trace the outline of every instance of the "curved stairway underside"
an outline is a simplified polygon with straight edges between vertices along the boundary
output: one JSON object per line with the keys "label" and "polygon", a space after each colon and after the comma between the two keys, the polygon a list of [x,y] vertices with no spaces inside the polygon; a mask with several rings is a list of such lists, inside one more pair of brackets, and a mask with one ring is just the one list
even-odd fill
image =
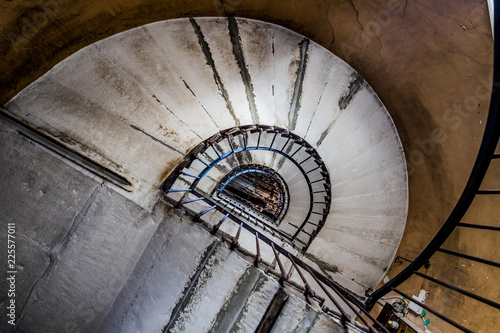
{"label": "curved stairway underside", "polygon": [[[361,295],[378,284],[390,265],[404,230],[407,212],[408,194],[406,166],[403,150],[395,127],[389,114],[368,84],[347,64],[315,43],[291,31],[275,25],[246,19],[196,18],[159,22],[121,33],[85,48],[60,63],[8,102],[5,107],[13,116],[124,179],[129,185],[115,182],[117,191],[144,208],[150,209],[158,198],[158,188],[193,148],[222,130],[235,127],[258,124],[285,129],[303,138],[318,152],[331,178],[331,205],[321,230],[310,244],[304,258],[356,294]],[[277,169],[278,160],[263,154],[254,154],[251,162]]]}

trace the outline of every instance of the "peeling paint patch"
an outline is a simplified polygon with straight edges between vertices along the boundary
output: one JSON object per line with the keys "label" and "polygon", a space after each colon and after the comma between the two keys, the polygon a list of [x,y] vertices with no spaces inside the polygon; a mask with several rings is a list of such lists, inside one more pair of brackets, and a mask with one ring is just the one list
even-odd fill
{"label": "peeling paint patch", "polygon": [[209,46],[202,32],[200,27],[197,23],[195,19],[189,18],[190,22],[193,27],[195,33],[197,37],[203,53],[207,61],[207,65],[211,68],[213,73],[214,79],[226,103],[226,107],[233,118],[236,126],[240,126],[240,122],[235,113],[232,105],[230,101],[228,93],[216,68]]}
{"label": "peeling paint patch", "polygon": [[312,123],[320,104],[324,94],[326,87],[328,84],[330,80],[327,80],[324,85],[323,88],[322,92],[319,99],[318,100],[316,107],[310,119],[304,138],[306,138],[308,134]]}
{"label": "peeling paint patch", "polygon": [[333,126],[334,122],[333,122],[331,123],[330,123],[327,129],[323,131],[321,135],[320,136],[319,140],[317,141],[316,146],[319,147],[330,131]]}
{"label": "peeling paint patch", "polygon": [[[342,96],[339,100],[338,105],[341,111],[345,110],[356,94],[361,88],[364,82],[365,82],[363,78],[357,73],[353,73],[351,76],[351,80],[349,84],[348,91],[342,95]],[[322,143],[331,130],[335,122],[329,124],[327,129],[322,132],[319,139],[316,144],[318,148]]]}
{"label": "peeling paint patch", "polygon": [[151,95],[155,100],[158,103],[164,108],[177,119],[190,130],[194,134],[201,140],[202,140],[201,136],[192,130],[190,126],[189,126],[173,112],[167,106],[161,102],[157,96],[153,94],[154,95]]}
{"label": "peeling paint patch", "polygon": [[351,76],[352,80],[349,84],[348,92],[341,97],[338,104],[340,108],[340,110],[345,110],[348,105],[351,101],[352,99],[355,95],[360,89],[364,80],[358,73],[353,73]]}
{"label": "peeling paint patch", "polygon": [[239,68],[240,68],[240,72],[245,88],[247,99],[249,103],[252,120],[255,125],[260,123],[258,114],[255,102],[255,96],[252,82],[251,77],[245,62],[244,52],[241,46],[241,40],[237,23],[235,17],[230,17],[228,20],[228,25],[231,42],[233,46],[233,53]]}
{"label": "peeling paint patch", "polygon": [[300,108],[300,103],[305,70],[306,70],[307,59],[307,55],[308,47],[310,42],[309,39],[304,38],[299,44],[301,50],[300,55],[300,59],[299,66],[296,73],[296,78],[294,87],[294,91],[290,106],[289,117],[289,129],[294,130],[296,126],[298,115],[298,111]]}

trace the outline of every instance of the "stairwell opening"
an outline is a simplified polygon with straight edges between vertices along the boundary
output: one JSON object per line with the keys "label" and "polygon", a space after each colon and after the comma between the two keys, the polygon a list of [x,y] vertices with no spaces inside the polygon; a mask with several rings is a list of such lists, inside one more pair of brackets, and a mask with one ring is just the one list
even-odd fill
{"label": "stairwell opening", "polygon": [[218,200],[230,202],[237,206],[247,210],[254,216],[259,216],[267,222],[278,226],[286,213],[289,205],[289,193],[287,184],[277,171],[271,168],[257,164],[241,165],[233,170],[220,181],[211,198]]}
{"label": "stairwell opening", "polygon": [[211,221],[211,215],[205,215],[216,210],[223,215],[229,213],[258,229],[261,234],[274,237],[300,251],[305,252],[325,222],[329,211],[331,198],[329,173],[318,153],[307,141],[283,128],[261,125],[250,125],[230,128],[217,133],[199,144],[187,154],[185,159],[167,179],[162,186],[167,198],[177,206],[191,212],[197,219],[204,218],[211,228],[217,227],[216,221]]}

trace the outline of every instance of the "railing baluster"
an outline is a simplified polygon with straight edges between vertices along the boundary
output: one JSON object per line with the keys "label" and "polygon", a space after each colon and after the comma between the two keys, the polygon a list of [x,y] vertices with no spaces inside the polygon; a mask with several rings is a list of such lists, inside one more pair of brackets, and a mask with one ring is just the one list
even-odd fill
{"label": "railing baluster", "polygon": [[184,201],[180,201],[178,204],[179,208],[182,205],[193,202],[199,201],[204,199],[203,197],[201,198],[197,198]]}
{"label": "railing baluster", "polygon": [[[213,206],[212,206],[197,214],[193,219],[195,221],[199,221],[201,217],[210,211],[216,208],[217,206],[215,205]],[[203,197],[202,199],[204,199]]]}
{"label": "railing baluster", "polygon": [[486,304],[490,306],[495,308],[500,309],[500,304],[482,297],[474,294],[467,291],[454,286],[442,281],[436,279],[420,272],[416,271],[413,273],[423,278],[438,284],[450,289],[461,294],[465,295],[478,301]]}
{"label": "railing baluster", "polygon": [[318,224],[316,224],[310,221],[306,221],[307,224],[312,224],[310,225],[318,226]]}
{"label": "railing baluster", "polygon": [[231,140],[229,135],[227,135],[227,139],[233,153],[234,153],[234,148],[232,142],[232,140]]}
{"label": "railing baluster", "polygon": [[315,181],[310,182],[311,185],[318,182],[323,181],[325,181],[325,178],[320,178],[322,179],[319,179]]}
{"label": "railing baluster", "polygon": [[288,143],[291,139],[291,137],[289,134],[288,139],[281,149],[281,151],[283,151],[285,147],[286,147]]}
{"label": "railing baluster", "polygon": [[196,159],[208,167],[210,167],[210,165],[197,156]]}
{"label": "railing baluster", "polygon": [[289,252],[288,255],[288,256],[293,266],[298,273],[304,283],[305,289],[304,294],[307,300],[309,296],[314,297],[315,295],[315,293],[311,288],[303,274],[300,269],[296,264]]}
{"label": "railing baluster", "polygon": [[311,154],[310,156],[306,158],[306,159],[299,163],[301,165],[313,157]]}
{"label": "railing baluster", "polygon": [[261,137],[263,130],[261,127],[259,130],[259,134],[256,148],[259,149]]}
{"label": "railing baluster", "polygon": [[310,237],[315,237],[315,234],[312,234],[308,232],[303,229],[302,229],[299,231],[309,236]]}
{"label": "railing baluster", "polygon": [[238,245],[238,242],[241,232],[243,226],[243,222],[242,222],[239,227],[236,235],[233,239],[231,243],[230,247],[233,251]]}
{"label": "railing baluster", "polygon": [[352,298],[353,297],[346,293],[345,295],[339,291],[337,287],[329,280],[327,280],[326,283],[344,302],[363,322],[369,328],[370,332],[377,333],[373,326],[369,324],[359,311],[360,310],[377,326],[385,333],[391,333],[379,322],[367,311],[363,307],[357,300]]}
{"label": "railing baluster", "polygon": [[305,173],[308,174],[314,171],[319,169],[321,167],[319,166],[315,168],[311,170],[310,170],[307,172]]}
{"label": "railing baluster", "polygon": [[183,171],[181,171],[181,174],[186,176],[191,177],[198,179],[201,177],[197,176],[187,173]]}
{"label": "railing baluster", "polygon": [[211,146],[214,151],[217,155],[220,160],[221,156],[220,154],[216,149],[213,143],[211,143]]}
{"label": "railing baluster", "polygon": [[262,257],[261,257],[259,241],[259,236],[258,232],[255,232],[256,242],[256,254],[254,262],[254,264],[257,268],[259,262],[263,261],[262,260]]}
{"label": "railing baluster", "polygon": [[247,134],[246,130],[242,130],[243,136],[244,146],[244,150],[247,150]]}
{"label": "railing baluster", "polygon": [[477,194],[500,194],[500,189],[489,189],[485,190],[479,190],[478,189]]}
{"label": "railing baluster", "polygon": [[270,151],[277,135],[279,133],[276,129],[275,132],[275,134],[274,135],[271,143],[269,147],[269,149]]}
{"label": "railing baluster", "polygon": [[480,229],[498,231],[500,231],[500,227],[485,225],[481,225],[465,223],[460,223],[456,226],[461,227],[463,227]]}
{"label": "railing baluster", "polygon": [[224,221],[226,220],[229,215],[229,213],[227,213],[217,224],[213,226],[212,233],[212,234],[216,234],[219,229]]}
{"label": "railing baluster", "polygon": [[500,263],[495,262],[488,260],[472,256],[456,252],[440,248],[437,251],[447,254],[455,256],[474,261],[488,265],[500,268]]}
{"label": "railing baluster", "polygon": [[426,310],[432,313],[438,317],[459,329],[467,333],[474,333],[474,332],[457,323],[449,318],[434,310],[428,306],[420,302],[415,299],[410,297],[406,294],[393,287],[390,287],[391,290],[410,300],[416,304],[420,306]]}
{"label": "railing baluster", "polygon": [[278,254],[275,248],[274,243],[275,242],[271,242],[271,246],[275,257],[279,266],[281,274],[279,281],[280,285],[284,286],[284,280],[285,282],[288,278]]}
{"label": "railing baluster", "polygon": [[348,324],[346,323],[351,321],[351,317],[344,310],[337,301],[330,293],[325,287],[322,282],[318,280],[318,279],[312,271],[307,265],[306,268],[309,273],[320,287],[334,304],[340,312],[341,314],[341,320],[344,327]]}
{"label": "railing baluster", "polygon": [[300,151],[305,145],[303,144],[299,146],[299,148],[289,157],[293,158],[296,153],[297,155],[298,151]]}

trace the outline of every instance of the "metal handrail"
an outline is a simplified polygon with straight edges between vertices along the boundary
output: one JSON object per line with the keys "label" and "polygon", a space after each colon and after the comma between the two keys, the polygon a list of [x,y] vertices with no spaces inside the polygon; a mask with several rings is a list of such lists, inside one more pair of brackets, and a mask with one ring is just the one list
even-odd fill
{"label": "metal handrail", "polygon": [[[263,125],[246,125],[223,130],[198,145],[187,154],[185,158],[162,184],[161,189],[166,192],[182,192],[187,190],[171,189],[178,176],[183,175],[194,179],[188,189],[193,191],[207,173],[220,162],[233,155],[247,151],[269,151],[281,156],[293,163],[303,176],[309,189],[309,209],[303,221],[299,221],[300,225],[290,224],[297,229],[291,237],[292,242],[297,241],[303,244],[302,250],[306,251],[312,240],[322,227],[325,221],[329,210],[331,197],[330,180],[326,167],[313,147],[300,137],[282,128]],[[186,173],[183,169],[189,169],[192,163],[198,159],[204,166],[203,170],[197,174]],[[318,202],[314,200],[314,194],[324,192],[324,200],[321,212],[314,211],[314,207],[318,207]],[[227,139],[231,150],[226,152],[217,150],[215,144]],[[211,149],[216,155],[212,162],[203,160],[199,155]],[[232,138],[241,134],[245,146],[237,148],[233,145]],[[271,144],[267,146],[262,144],[262,136],[264,132],[273,134]],[[258,133],[257,145],[253,146],[248,144],[248,133]],[[302,164],[312,158],[318,167],[306,171]],[[308,158],[298,161],[293,158],[300,150],[308,154]],[[314,234],[305,233],[304,227],[309,223],[315,226]],[[275,144],[278,134],[287,139],[284,145]],[[322,216],[315,225],[309,221],[312,214]],[[313,184],[322,182],[324,190],[313,191]],[[302,231],[307,236],[309,241],[303,241],[297,237]],[[290,148],[295,145],[299,146],[290,154],[286,152],[285,148]],[[315,170],[320,179],[311,180],[311,175]]]}
{"label": "metal handrail", "polygon": [[[211,195],[213,197],[215,192],[217,196],[225,195],[225,196],[231,197],[230,192],[223,193],[226,186],[233,180],[243,174],[257,172],[266,175],[274,180],[278,185],[280,189],[279,194],[279,210],[273,214],[273,220],[280,221],[286,213],[289,205],[289,190],[287,185],[283,178],[277,172],[272,169],[262,165],[252,164],[245,164],[247,165],[242,165],[233,170],[222,179],[216,189],[215,188]],[[261,213],[262,217],[266,216],[266,221],[271,222],[269,217]],[[246,206],[253,211],[254,209],[246,203],[241,202]],[[246,212],[252,214],[255,218],[255,213]],[[233,152],[235,148],[231,145]],[[275,138],[273,138],[273,143]],[[272,147],[271,143],[270,147]]]}
{"label": "metal handrail", "polygon": [[[308,273],[320,287],[337,308],[341,314],[341,321],[344,326],[353,321],[336,298],[330,292],[334,292],[356,315],[366,326],[371,333],[377,333],[379,332],[390,333],[383,325],[370,315],[369,311],[365,309],[364,304],[351,295],[348,291],[338,284],[322,274],[264,234],[245,221],[219,205],[213,200],[196,191],[191,188],[190,194],[195,196],[196,199],[187,200],[182,202],[189,203],[199,199],[211,206],[195,216],[194,220],[199,221],[202,216],[214,209],[222,213],[224,216],[219,222],[212,227],[212,234],[217,233],[222,224],[227,220],[231,220],[239,225],[237,233],[230,241],[230,248],[234,250],[239,248],[238,240],[242,231],[245,230],[251,234],[255,235],[256,243],[256,250],[255,254],[250,254],[254,259],[254,264],[257,265],[262,262],[260,247],[260,241],[271,247],[280,270],[279,277],[279,282],[283,287],[288,282],[289,276],[285,271],[282,261],[278,254],[284,255],[284,259],[288,259],[298,273],[304,283],[304,295],[307,301],[309,296],[321,300],[311,288],[302,270]],[[373,325],[369,324],[365,316],[369,318],[373,323]],[[291,286],[296,284],[290,281]],[[376,331],[374,326],[378,327]],[[246,253],[248,256],[248,249]]]}
{"label": "metal handrail", "polygon": [[[296,282],[289,280],[289,276],[284,267],[284,260],[288,260],[291,266],[299,275],[304,284],[302,288],[306,301],[313,298],[324,309],[329,309],[323,306],[324,299],[313,291],[306,278],[313,279],[339,311],[341,322],[345,327],[349,323],[353,324],[352,320],[343,307],[343,302],[363,322],[371,333],[381,332],[388,333],[387,329],[369,314],[363,303],[338,284],[319,272],[269,237],[270,233],[266,234],[252,226],[250,221],[240,217],[211,198],[205,196],[196,189],[201,179],[219,161],[240,151],[261,150],[271,151],[290,159],[305,176],[311,197],[311,208],[300,229],[307,223],[311,214],[317,214],[323,216],[323,222],[329,209],[329,203],[322,203],[322,212],[313,211],[313,207],[319,200],[313,201],[313,183],[324,182],[325,192],[330,197],[329,177],[321,160],[316,161],[317,167],[307,171],[302,167],[303,163],[311,158],[317,159],[318,155],[306,142],[290,133],[281,134],[288,139],[281,149],[272,147],[280,131],[274,128],[271,145],[267,146],[262,142],[263,127],[257,125],[251,130],[258,134],[257,146],[248,145],[247,136],[244,136],[244,147],[236,148],[229,140],[231,150],[227,152],[216,150],[213,144],[218,139],[227,137],[222,131],[217,137],[207,140],[207,144],[202,147],[199,146],[192,151],[184,162],[179,165],[172,177],[177,177],[182,174],[193,179],[192,183],[185,189],[171,189],[176,180],[167,179],[162,188],[165,193],[174,192],[186,192],[177,202],[175,206],[179,207],[196,202],[204,202],[209,207],[194,215],[193,220],[200,221],[204,215],[211,211],[215,210],[222,213],[222,218],[211,226],[207,222],[202,223],[214,234],[220,232],[221,225],[231,220],[238,225],[237,234],[230,236],[228,241],[232,250],[237,249],[246,255],[252,257],[254,265],[271,265],[263,261],[261,254],[261,243],[265,244],[271,248],[276,262],[279,267],[279,272],[276,272],[281,285],[299,286]],[[206,167],[198,174],[186,173],[184,168],[190,168],[190,163],[195,160],[204,161],[198,157],[206,149],[213,149],[218,156],[210,163],[203,163]],[[251,253],[249,249],[240,246],[239,241],[242,232],[247,232],[255,236],[255,253]],[[322,178],[312,181],[306,175],[320,169]],[[300,158],[300,163],[293,159],[302,150],[306,151],[311,156]],[[284,150],[291,141],[300,147],[288,150],[294,154],[288,155]],[[231,135],[242,129],[233,129]],[[329,310],[325,310],[326,313],[334,313]],[[314,235],[309,234],[311,241]],[[369,323],[369,319],[373,322],[373,326]],[[272,228],[268,229],[274,235]],[[266,271],[275,271],[271,269]]]}

